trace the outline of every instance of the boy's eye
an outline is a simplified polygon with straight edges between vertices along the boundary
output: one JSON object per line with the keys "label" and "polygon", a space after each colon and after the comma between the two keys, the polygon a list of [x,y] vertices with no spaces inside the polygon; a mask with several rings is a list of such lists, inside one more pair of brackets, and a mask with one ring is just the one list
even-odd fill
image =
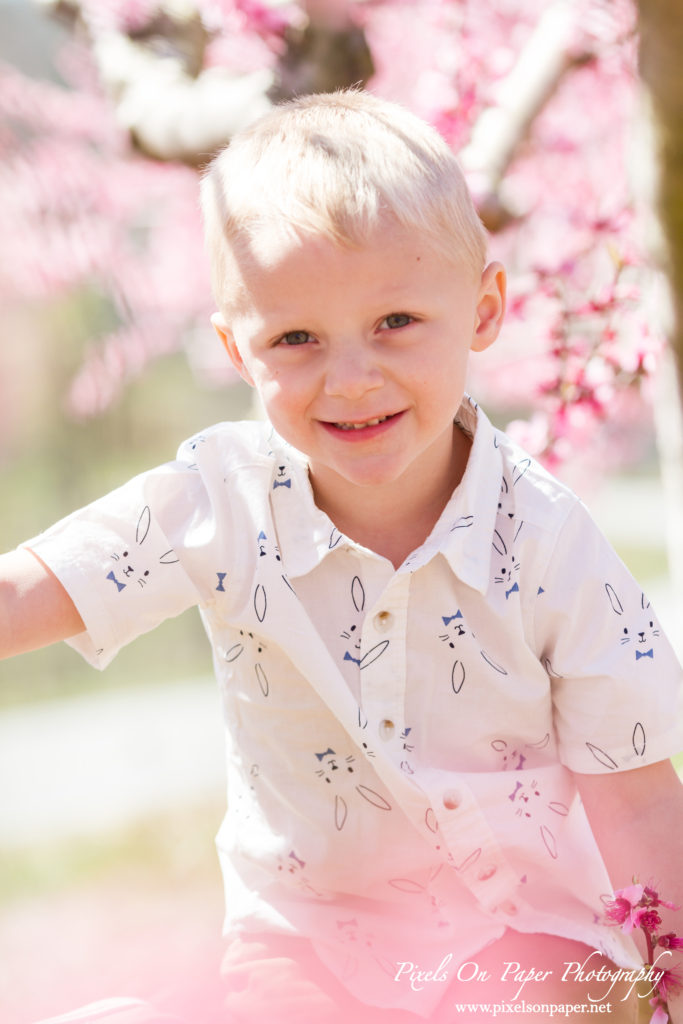
{"label": "boy's eye", "polygon": [[403,327],[412,322],[413,318],[406,314],[397,313],[388,315],[382,322],[380,326],[384,327],[385,326],[390,329],[395,329]]}
{"label": "boy's eye", "polygon": [[289,331],[279,339],[279,343],[288,346],[298,346],[306,344],[312,337],[307,331],[301,330]]}

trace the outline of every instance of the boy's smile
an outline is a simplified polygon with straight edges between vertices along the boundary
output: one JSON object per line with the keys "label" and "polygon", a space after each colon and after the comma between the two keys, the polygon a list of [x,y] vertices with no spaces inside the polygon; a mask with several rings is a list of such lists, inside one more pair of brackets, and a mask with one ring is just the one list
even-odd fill
{"label": "boy's smile", "polygon": [[316,502],[328,512],[406,504],[423,507],[440,505],[437,517],[465,469],[467,448],[452,424],[464,392],[469,351],[485,349],[497,336],[504,305],[504,271],[494,263],[480,276],[446,260],[430,243],[386,217],[361,247],[346,247],[322,236],[267,233],[231,261],[230,286],[234,288],[228,324],[218,314],[213,321],[242,377],[257,388],[270,421],[281,436],[307,455]]}

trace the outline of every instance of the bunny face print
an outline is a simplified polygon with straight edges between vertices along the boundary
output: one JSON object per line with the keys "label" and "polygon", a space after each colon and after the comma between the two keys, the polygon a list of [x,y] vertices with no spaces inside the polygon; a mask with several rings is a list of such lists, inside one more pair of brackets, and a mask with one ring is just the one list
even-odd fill
{"label": "bunny face print", "polygon": [[131,541],[121,553],[113,553],[110,558],[116,563],[115,568],[109,571],[106,578],[114,584],[119,594],[131,583],[140,587],[146,586],[154,563],[163,566],[177,563],[178,559],[172,549],[157,555],[152,549],[152,543],[145,547],[151,529],[152,519],[150,507],[146,505],[142,510],[135,526],[134,541],[131,531]]}
{"label": "bunny face print", "polygon": [[333,794],[334,806],[334,819],[336,830],[341,831],[346,824],[350,806],[357,797],[379,810],[391,812],[391,805],[386,797],[361,781],[363,777],[356,762],[354,755],[348,754],[340,756],[329,746],[326,750],[314,754],[319,767],[315,773],[330,789]]}
{"label": "bunny face print", "polygon": [[619,635],[619,641],[622,646],[628,646],[636,662],[644,659],[655,660],[655,653],[660,632],[660,628],[649,602],[642,592],[634,601],[633,594],[626,610],[612,584],[606,583],[605,590],[611,607],[617,619],[617,631]]}
{"label": "bunny face print", "polygon": [[[454,615],[442,615],[441,620],[445,631],[439,634],[439,638],[455,656],[450,671],[450,680],[453,693],[459,694],[464,686],[467,675],[467,668],[468,662],[472,657],[472,650],[476,643],[476,636],[466,628],[462,612],[459,608]],[[497,663],[484,650],[479,649],[478,654],[490,668],[503,675],[507,675],[506,669]],[[475,668],[480,667],[475,655]],[[470,636],[469,643],[463,639]],[[466,652],[471,656],[468,658]]]}

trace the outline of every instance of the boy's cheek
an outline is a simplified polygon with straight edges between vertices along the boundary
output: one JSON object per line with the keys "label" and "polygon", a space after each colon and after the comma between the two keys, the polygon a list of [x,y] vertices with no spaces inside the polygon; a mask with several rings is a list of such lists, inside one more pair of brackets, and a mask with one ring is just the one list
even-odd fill
{"label": "boy's cheek", "polygon": [[278,378],[270,375],[265,375],[254,372],[252,380],[262,406],[271,422],[276,426],[276,420],[280,421],[287,418],[290,413],[291,400],[288,399],[287,393]]}

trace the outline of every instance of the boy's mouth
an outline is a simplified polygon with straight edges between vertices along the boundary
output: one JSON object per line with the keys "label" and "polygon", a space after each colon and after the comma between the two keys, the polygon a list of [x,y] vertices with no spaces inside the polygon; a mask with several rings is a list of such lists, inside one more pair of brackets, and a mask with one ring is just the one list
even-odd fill
{"label": "boy's mouth", "polygon": [[393,417],[393,414],[389,414],[384,416],[360,422],[336,422],[332,425],[338,429],[349,431],[360,430],[380,424]]}

